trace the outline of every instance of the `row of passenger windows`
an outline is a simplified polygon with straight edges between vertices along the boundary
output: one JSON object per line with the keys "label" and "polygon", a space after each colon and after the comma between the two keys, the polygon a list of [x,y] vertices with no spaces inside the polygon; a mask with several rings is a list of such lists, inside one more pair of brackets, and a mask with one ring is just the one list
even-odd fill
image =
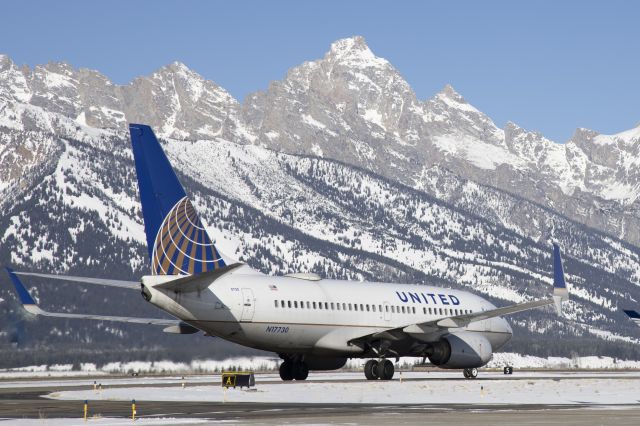
{"label": "row of passenger windows", "polygon": [[[416,314],[416,306],[377,305],[349,303],[320,302],[281,300],[274,300],[274,307],[280,308],[324,310],[341,311],[382,312],[384,307],[384,312],[411,314]],[[436,315],[443,315],[452,316],[470,314],[472,310],[452,308],[441,308],[423,307],[423,314]]]}

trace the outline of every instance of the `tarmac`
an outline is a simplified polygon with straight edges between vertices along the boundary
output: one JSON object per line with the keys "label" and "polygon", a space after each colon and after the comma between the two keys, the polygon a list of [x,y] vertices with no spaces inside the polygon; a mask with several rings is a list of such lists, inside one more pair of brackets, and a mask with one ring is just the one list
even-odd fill
{"label": "tarmac", "polygon": [[[512,404],[403,404],[315,403],[265,402],[159,401],[136,401],[138,417],[147,424],[161,423],[164,418],[180,419],[186,424],[195,421],[219,422],[223,421],[235,424],[360,424],[405,425],[413,424],[453,425],[457,424],[490,425],[502,424],[535,425],[561,424],[566,426],[575,425],[640,425],[640,402],[632,404]],[[65,379],[54,380],[50,379],[0,380],[0,420],[6,420],[10,423],[18,419],[45,419],[63,418],[68,419],[81,419],[83,414],[83,400],[50,399],[44,396],[63,390],[87,390],[86,382],[94,379],[85,377],[81,380]],[[101,400],[90,400],[88,409],[89,417],[103,417],[125,418],[131,415],[131,401]],[[109,388],[131,387],[131,378],[109,377]],[[174,378],[161,385],[167,388],[181,386],[181,381]],[[143,382],[135,387],[158,386],[156,377],[152,383]],[[503,380],[523,380],[514,375]],[[629,380],[638,380],[638,391],[640,399],[640,381],[636,377]],[[103,376],[94,380],[102,381],[108,379]],[[619,376],[612,376],[611,380],[620,380]],[[340,379],[333,378],[332,382],[341,383]],[[264,383],[279,383],[270,379]],[[564,380],[565,375],[552,381]],[[546,377],[539,380],[550,380]]]}

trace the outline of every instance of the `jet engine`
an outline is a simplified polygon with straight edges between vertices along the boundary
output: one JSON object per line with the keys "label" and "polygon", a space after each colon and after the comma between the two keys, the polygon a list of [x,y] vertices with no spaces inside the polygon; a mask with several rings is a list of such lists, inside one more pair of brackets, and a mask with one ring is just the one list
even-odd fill
{"label": "jet engine", "polygon": [[433,344],[431,348],[431,353],[428,357],[431,363],[442,368],[454,369],[463,368],[474,368],[483,366],[492,358],[492,347],[488,339],[481,334],[470,332],[459,332],[452,334],[446,335],[439,341]]}

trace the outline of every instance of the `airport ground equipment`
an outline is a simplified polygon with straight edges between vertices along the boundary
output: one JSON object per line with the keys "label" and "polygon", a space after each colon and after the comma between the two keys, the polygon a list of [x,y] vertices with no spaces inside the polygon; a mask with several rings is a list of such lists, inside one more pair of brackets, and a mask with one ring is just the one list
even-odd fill
{"label": "airport ground equipment", "polygon": [[239,387],[241,388],[245,387],[249,388],[255,386],[255,376],[254,372],[248,372],[223,372],[221,377],[221,381],[222,387],[228,388],[232,387],[233,388]]}

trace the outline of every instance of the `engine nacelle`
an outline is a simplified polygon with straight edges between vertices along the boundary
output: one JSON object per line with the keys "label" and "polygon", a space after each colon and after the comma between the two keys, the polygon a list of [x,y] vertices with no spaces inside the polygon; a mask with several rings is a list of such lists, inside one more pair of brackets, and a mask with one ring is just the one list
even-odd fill
{"label": "engine nacelle", "polygon": [[432,350],[432,354],[428,357],[431,363],[442,368],[454,369],[461,368],[474,368],[483,366],[492,358],[492,347],[488,339],[481,334],[477,333],[463,331],[445,336],[438,342],[433,345]]}
{"label": "engine nacelle", "polygon": [[323,370],[335,370],[343,367],[347,363],[347,358],[337,357],[325,357],[313,356],[305,355],[304,360],[310,370],[314,371]]}

